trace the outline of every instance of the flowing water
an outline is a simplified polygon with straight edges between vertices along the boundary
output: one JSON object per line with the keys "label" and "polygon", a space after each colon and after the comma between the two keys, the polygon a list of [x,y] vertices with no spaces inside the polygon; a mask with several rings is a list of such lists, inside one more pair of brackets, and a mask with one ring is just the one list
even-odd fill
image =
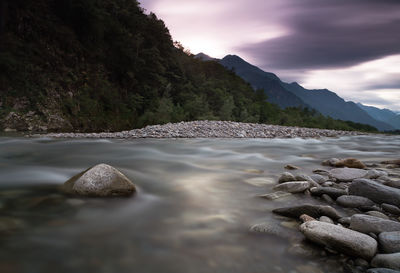
{"label": "flowing water", "polygon": [[[302,168],[294,173],[310,174],[313,169],[322,168],[320,161],[333,157],[355,157],[370,163],[400,157],[400,138],[391,136],[359,136],[324,139],[214,139],[62,140],[9,137],[0,137],[0,273],[17,272],[41,273],[50,272],[144,272],[169,272],[173,273],[210,272],[250,272],[342,272],[343,257],[327,253],[304,242],[301,233],[297,231],[298,222],[274,215],[270,211],[277,207],[308,202],[318,202],[302,194],[294,195],[273,201],[269,201],[256,196],[270,192],[284,166],[289,163]],[[130,198],[74,198],[60,194],[56,189],[70,177],[98,163],[107,163],[121,170],[138,186],[138,193]],[[272,229],[271,234],[250,232],[248,227],[259,223],[267,223]]]}

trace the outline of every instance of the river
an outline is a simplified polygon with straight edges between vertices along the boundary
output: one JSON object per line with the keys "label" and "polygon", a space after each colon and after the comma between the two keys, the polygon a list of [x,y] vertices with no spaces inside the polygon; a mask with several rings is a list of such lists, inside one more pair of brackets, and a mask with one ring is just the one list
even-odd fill
{"label": "river", "polygon": [[[400,137],[371,135],[335,138],[309,139],[198,139],[77,140],[38,138],[0,137],[0,273],[91,272],[101,273],[116,272],[162,272],[166,273],[235,272],[241,273],[276,272],[342,272],[343,257],[326,253],[320,248],[308,244],[297,230],[298,222],[271,214],[272,209],[283,206],[308,202],[317,202],[302,194],[294,195],[273,201],[262,199],[258,195],[269,193],[287,163],[302,168],[294,173],[310,174],[313,169],[322,168],[321,161],[333,157],[355,157],[366,162],[375,162],[400,157]],[[130,198],[74,198],[57,193],[58,186],[74,175],[98,163],[107,163],[119,169],[138,186],[138,193]],[[249,227],[265,221],[276,229],[275,234],[255,233],[249,231]]]}

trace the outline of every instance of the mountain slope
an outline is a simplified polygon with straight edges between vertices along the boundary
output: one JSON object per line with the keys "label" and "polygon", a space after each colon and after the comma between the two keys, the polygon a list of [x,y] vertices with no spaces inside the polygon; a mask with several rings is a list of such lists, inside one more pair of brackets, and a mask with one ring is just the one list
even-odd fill
{"label": "mountain slope", "polygon": [[393,130],[394,128],[385,122],[379,121],[373,118],[367,113],[352,102],[346,102],[335,93],[326,89],[320,90],[308,90],[296,83],[286,83],[281,81],[275,74],[263,71],[257,67],[250,64],[237,56],[228,55],[219,62],[228,68],[235,70],[236,74],[240,76],[247,81],[254,87],[264,89],[270,101],[275,103],[282,107],[293,106],[304,106],[312,108],[325,115],[337,119],[346,120],[359,123],[368,124],[377,128],[382,131],[387,130]]}
{"label": "mountain slope", "polygon": [[218,63],[206,63],[189,56],[178,42],[174,44],[166,25],[152,13],[146,15],[137,1],[115,0],[4,0],[8,20],[0,28],[0,129],[46,131],[114,131],[140,127],[150,124],[199,119],[227,119],[256,122],[260,119],[259,108],[252,106],[258,103],[258,98],[250,85]]}
{"label": "mountain slope", "polygon": [[201,52],[201,53],[196,54],[195,57],[195,58],[199,59],[203,61],[218,61],[218,59],[210,57],[210,56],[206,54]]}
{"label": "mountain slope", "polygon": [[371,125],[383,131],[386,130],[393,130],[394,128],[384,122],[377,120],[372,117],[362,109],[361,109],[352,101],[347,102],[335,93],[326,89],[318,90],[307,90],[297,83],[292,83],[290,84],[282,82],[282,84],[286,89],[295,94],[312,107],[324,115],[343,120],[348,120]]}
{"label": "mountain slope", "polygon": [[399,131],[400,127],[400,114],[394,112],[388,109],[381,109],[376,107],[368,106],[358,103],[357,105],[371,116],[377,120],[384,122],[390,125]]}
{"label": "mountain slope", "polygon": [[305,107],[308,105],[302,101],[299,97],[286,90],[282,86],[279,78],[274,74],[265,72],[260,69],[259,68],[248,63],[239,57],[234,55],[228,55],[219,61],[223,65],[229,69],[233,69],[237,75],[241,77],[252,85],[254,89],[263,89],[268,98],[268,101],[276,104],[283,108],[290,107]]}

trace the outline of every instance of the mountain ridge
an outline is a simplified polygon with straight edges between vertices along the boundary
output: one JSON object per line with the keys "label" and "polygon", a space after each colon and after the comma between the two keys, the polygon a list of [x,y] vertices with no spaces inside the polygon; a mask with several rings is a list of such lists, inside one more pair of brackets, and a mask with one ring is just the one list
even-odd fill
{"label": "mountain ridge", "polygon": [[383,122],[387,123],[393,127],[398,130],[400,129],[400,114],[397,113],[391,110],[386,108],[382,109],[376,107],[370,106],[365,105],[361,103],[357,103],[358,106],[365,111],[371,116],[373,117],[377,120],[383,121]]}
{"label": "mountain ridge", "polygon": [[288,83],[282,81],[278,76],[273,73],[264,71],[258,67],[247,62],[237,55],[226,55],[223,59],[216,60],[227,68],[231,69],[238,75],[248,82],[256,89],[263,89],[271,102],[278,104],[282,108],[294,106],[295,107],[309,107],[316,110],[326,116],[342,120],[347,120],[360,123],[368,124],[377,128],[381,131],[390,131],[395,129],[396,127],[389,124],[385,121],[376,119],[370,114],[355,103],[351,101],[346,101],[334,92],[327,89],[307,89],[296,82]]}

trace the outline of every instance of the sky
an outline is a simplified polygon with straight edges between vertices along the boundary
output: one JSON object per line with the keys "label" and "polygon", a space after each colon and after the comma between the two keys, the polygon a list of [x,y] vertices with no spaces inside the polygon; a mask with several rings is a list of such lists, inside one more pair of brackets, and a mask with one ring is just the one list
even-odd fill
{"label": "sky", "polygon": [[180,42],[194,54],[203,52],[213,57],[221,58],[229,54],[235,54],[266,71],[275,73],[283,80],[289,82],[297,82],[309,89],[321,89],[326,88],[333,91],[346,100],[350,100],[368,105],[400,111],[400,0],[142,0],[141,5],[148,12],[154,12],[168,27],[174,40]]}

